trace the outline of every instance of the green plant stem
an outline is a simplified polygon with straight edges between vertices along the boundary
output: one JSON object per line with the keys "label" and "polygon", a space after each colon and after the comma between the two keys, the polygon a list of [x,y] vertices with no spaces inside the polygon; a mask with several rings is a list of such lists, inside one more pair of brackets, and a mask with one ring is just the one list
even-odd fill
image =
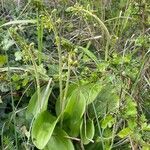
{"label": "green plant stem", "polygon": [[131,95],[133,95],[136,89],[136,87],[138,83],[143,69],[145,64],[149,58],[149,57],[146,56],[150,53],[150,50],[144,55],[140,69],[135,82],[133,85]]}
{"label": "green plant stem", "polygon": [[121,19],[126,19],[135,20],[135,18],[123,16],[119,16],[117,17],[111,18],[104,21],[104,22],[108,22]]}
{"label": "green plant stem", "polygon": [[126,18],[126,19],[123,20],[122,25],[120,31],[120,33],[121,31],[120,36],[122,36],[123,32],[126,27],[128,23],[128,20],[130,19],[128,19],[130,16],[131,11],[129,10],[131,10],[130,5],[130,0],[128,0],[126,4],[126,9],[124,13]]}
{"label": "green plant stem", "polygon": [[69,53],[68,60],[68,67],[67,78],[65,88],[64,95],[62,101],[62,108],[61,109],[62,113],[61,124],[61,128],[63,124],[63,114],[65,107],[65,103],[68,91],[69,86],[69,82],[71,69],[71,65],[70,60],[71,60],[71,56]]}
{"label": "green plant stem", "polygon": [[109,150],[111,150],[112,149],[115,137],[116,130],[117,118],[115,118],[115,122],[113,126],[112,136],[111,143]]}
{"label": "green plant stem", "polygon": [[[60,97],[60,101],[61,103],[60,104],[61,112],[65,111],[63,109],[64,104],[62,103],[64,103],[63,98],[63,86],[62,75],[63,71],[62,64],[63,66],[62,57],[61,43],[61,39],[57,31],[56,25],[51,19],[51,25],[52,23],[53,30],[55,37],[58,54],[59,60],[59,89],[60,95],[59,93]],[[62,116],[61,118],[63,118]]]}
{"label": "green plant stem", "polygon": [[[13,112],[12,116],[14,127],[15,142],[16,146],[16,150],[18,150],[18,137],[16,129],[17,124],[16,121],[16,111],[15,113],[16,109],[14,104],[13,91],[13,90],[11,78],[11,73],[10,68],[9,61],[7,58],[7,64],[8,70],[7,74],[10,81],[10,85],[11,99],[11,103]],[[8,56],[6,51],[5,50],[5,55]]]}
{"label": "green plant stem", "polygon": [[16,105],[16,109],[17,109],[25,94],[29,89],[30,87],[33,83],[32,81],[27,87],[22,94],[22,95],[18,101],[18,103]]}
{"label": "green plant stem", "polygon": [[[54,22],[53,20],[47,11],[45,10],[46,15],[49,16],[50,16],[49,19],[49,23],[52,28],[51,28],[53,31],[55,39],[55,44],[56,42],[57,49],[59,60],[59,91],[60,105],[61,113],[63,112],[62,108],[63,108],[62,106],[64,105],[63,102],[64,104],[63,99],[63,83],[62,78],[63,68],[62,55],[61,42],[61,38],[58,32],[58,30],[56,26],[57,26],[55,22],[56,22],[56,15],[55,18]],[[53,15],[55,12],[54,10]]]}
{"label": "green plant stem", "polygon": [[4,135],[4,128],[6,123],[4,123],[1,130],[1,146],[2,150],[4,149],[4,141],[3,143]]}
{"label": "green plant stem", "polygon": [[104,150],[105,150],[105,145],[103,139],[102,132],[100,127],[97,113],[95,107],[94,103],[92,103],[93,108],[96,119],[97,124],[100,138],[101,138],[102,148]]}
{"label": "green plant stem", "polygon": [[[66,100],[68,90],[69,84],[70,75],[71,69],[70,58],[71,60],[70,55],[69,53],[68,60],[68,67],[67,78],[65,88],[63,99]],[[64,103],[62,107],[64,110]]]}
{"label": "green plant stem", "polygon": [[43,47],[43,21],[41,17],[40,19],[40,12],[38,9],[37,16],[37,28],[38,42],[38,46],[39,56],[38,54],[39,66],[41,63],[41,55]]}
{"label": "green plant stem", "polygon": [[129,141],[128,137],[127,139],[120,140],[119,142],[115,143],[115,146],[114,144],[112,148],[116,148],[122,145],[124,145],[124,144],[129,142]]}
{"label": "green plant stem", "polygon": [[102,21],[95,15],[89,11],[84,9],[81,9],[81,11],[82,11],[95,19],[103,29],[105,32],[107,36],[107,40],[111,39],[110,38],[110,34],[107,28],[103,22],[104,21]]}
{"label": "green plant stem", "polygon": [[[37,89],[38,101],[40,105],[41,94],[40,91],[40,84],[38,71],[36,62],[35,62],[32,52],[32,46],[34,45],[30,44],[28,51],[27,51],[29,56],[30,56],[32,64],[33,64],[35,75],[36,82],[37,86]],[[39,112],[41,110],[41,106],[39,106]]]}
{"label": "green plant stem", "polygon": [[31,0],[29,0],[27,3],[18,16],[17,19],[21,17],[25,10],[27,9],[31,2]]}
{"label": "green plant stem", "polygon": [[59,38],[57,32],[55,32],[55,35],[57,47],[59,59],[59,85],[60,97],[60,101],[63,103],[59,103],[61,104],[60,109],[61,107],[61,112],[63,112],[63,104],[64,106],[63,102],[64,103],[63,100],[63,90],[62,75],[62,70],[63,72],[62,65],[62,54],[60,40],[60,36]]}
{"label": "green plant stem", "polygon": [[101,11],[101,20],[104,21],[104,7],[106,7],[102,4],[104,3],[103,0],[100,0],[100,4],[101,8],[100,7]]}
{"label": "green plant stem", "polygon": [[102,21],[95,15],[89,11],[82,8],[79,8],[79,10],[77,8],[77,11],[81,11],[82,12],[92,17],[97,21],[100,26],[105,32],[107,40],[106,44],[105,55],[105,61],[107,61],[108,60],[109,48],[110,41],[111,37],[109,32],[107,28],[103,22],[104,21]]}

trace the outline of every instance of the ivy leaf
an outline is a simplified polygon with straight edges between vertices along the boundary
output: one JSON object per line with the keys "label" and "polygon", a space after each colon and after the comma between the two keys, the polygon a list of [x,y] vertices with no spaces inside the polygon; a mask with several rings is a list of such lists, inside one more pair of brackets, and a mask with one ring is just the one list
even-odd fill
{"label": "ivy leaf", "polygon": [[45,150],[74,150],[74,147],[71,141],[68,137],[67,133],[63,130],[59,128],[55,128],[55,129],[48,143],[44,149]]}
{"label": "ivy leaf", "polygon": [[115,120],[112,115],[108,114],[110,115],[108,115],[102,120],[101,125],[102,128],[105,129],[108,127],[106,126],[111,127],[112,126]]}
{"label": "ivy leaf", "polygon": [[124,138],[131,134],[132,134],[132,133],[131,129],[127,127],[127,128],[122,129],[118,134],[118,135],[120,138]]}
{"label": "ivy leaf", "polygon": [[47,111],[44,111],[40,113],[34,121],[33,123],[31,135],[32,136],[32,140],[35,146],[39,149],[43,149],[46,145],[51,137],[54,129],[57,123],[59,118],[57,118],[53,116]]}
{"label": "ivy leaf", "polygon": [[137,105],[131,97],[127,96],[126,99],[126,107],[124,111],[125,115],[123,116],[128,117],[136,117],[137,113],[137,108],[136,107]]}

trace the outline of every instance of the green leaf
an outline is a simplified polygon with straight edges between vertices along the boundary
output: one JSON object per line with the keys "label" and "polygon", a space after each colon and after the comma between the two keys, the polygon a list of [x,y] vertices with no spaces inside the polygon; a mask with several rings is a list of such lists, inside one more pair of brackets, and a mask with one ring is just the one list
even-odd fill
{"label": "green leaf", "polygon": [[93,120],[87,120],[86,123],[84,122],[81,127],[80,133],[82,142],[84,143],[82,144],[87,144],[92,141],[92,140],[94,136],[95,131],[94,124]]}
{"label": "green leaf", "polygon": [[110,115],[108,115],[103,119],[101,123],[101,126],[104,130],[106,128],[108,127],[106,126],[111,127],[115,120],[115,118],[113,118],[113,116],[109,114]]}
{"label": "green leaf", "polygon": [[14,46],[14,41],[10,39],[10,37],[6,35],[3,40],[2,42],[2,46],[3,50],[7,51],[13,44]]}
{"label": "green leaf", "polygon": [[[84,112],[85,114],[86,105],[87,105],[94,101],[101,89],[101,85],[98,83],[88,83],[90,84],[80,85],[72,85],[69,87],[67,96],[66,100],[65,104],[66,103],[63,116],[63,124],[65,125],[65,129],[69,135],[76,137],[79,135],[81,122]],[[60,105],[60,99],[58,99],[56,103],[56,112],[58,116],[61,112]]]}
{"label": "green leaf", "polygon": [[89,144],[84,146],[85,148],[85,150],[103,150],[103,148],[101,142],[96,142],[93,144],[94,143],[89,143]]}
{"label": "green leaf", "polygon": [[82,49],[82,50],[90,59],[94,61],[97,66],[99,66],[99,62],[97,58],[94,54],[95,53],[93,53],[87,48],[81,47],[81,46],[78,48]]}
{"label": "green leaf", "polygon": [[86,89],[85,89],[87,93],[88,90],[89,93],[87,101],[87,104],[89,104],[93,102],[97,97],[102,89],[102,85],[98,82],[96,83],[93,84],[93,83],[87,85]]}
{"label": "green leaf", "polygon": [[146,124],[145,122],[145,126],[143,128],[144,131],[150,131],[150,124]]}
{"label": "green leaf", "polygon": [[2,67],[6,62],[7,64],[7,56],[3,55],[0,55],[0,67]]}
{"label": "green leaf", "polygon": [[65,109],[64,116],[66,115],[67,117],[71,117],[69,116],[73,117],[73,118],[78,120],[79,119],[82,117],[85,111],[86,105],[86,101],[85,96],[80,89],[76,89],[76,91],[75,89],[70,97],[69,97],[67,105]]}
{"label": "green leaf", "polygon": [[20,80],[21,79],[20,74],[19,76],[16,72],[13,76],[12,74],[12,77],[11,77],[14,82],[16,82]]}
{"label": "green leaf", "polygon": [[15,51],[15,60],[18,61],[22,59],[22,55],[21,51],[17,51],[16,53]]}
{"label": "green leaf", "polygon": [[120,138],[124,138],[131,134],[132,134],[132,133],[131,129],[127,127],[127,128],[122,129],[118,134],[118,135]]}
{"label": "green leaf", "polygon": [[150,150],[150,145],[148,143],[146,146],[146,144],[142,146],[142,150]]}
{"label": "green leaf", "polygon": [[86,105],[86,100],[84,96],[81,92],[79,89],[79,91],[76,89],[69,98],[69,101],[64,112],[64,120],[63,125],[64,123],[66,127],[65,128],[67,132],[71,136],[77,137],[79,135],[80,129],[81,119],[85,111]]}
{"label": "green leaf", "polygon": [[125,113],[125,117],[136,117],[137,113],[137,107],[136,109],[137,105],[131,97],[127,96],[126,99],[126,106],[124,111]]}
{"label": "green leaf", "polygon": [[6,26],[12,25],[23,24],[30,24],[28,23],[33,24],[34,24],[38,21],[34,20],[13,20],[15,21],[10,21],[0,26],[0,28]]}
{"label": "green leaf", "polygon": [[63,126],[65,130],[70,136],[75,137],[79,136],[81,124],[82,124],[82,118],[78,120],[74,120],[73,118],[69,118],[68,120],[64,120],[63,125]]}
{"label": "green leaf", "polygon": [[38,102],[37,90],[32,96],[29,102],[26,112],[26,119],[28,120],[32,119],[35,115],[36,114],[37,114],[38,109],[37,111],[38,107],[38,103],[37,100]]}
{"label": "green leaf", "polygon": [[[93,103],[94,103],[95,108],[98,116],[103,116],[107,113],[113,113],[118,109],[119,105],[119,94],[117,92],[117,88],[109,83],[108,84],[103,86]],[[92,104],[91,106],[90,104],[88,108],[89,110],[89,114],[91,118],[95,118],[95,114],[93,108]]]}
{"label": "green leaf", "polygon": [[67,133],[63,130],[59,128],[55,128],[55,129],[52,136],[51,137],[48,143],[44,149],[45,150],[74,150],[74,147],[71,141],[68,137]]}
{"label": "green leaf", "polygon": [[[50,86],[51,80],[50,80],[47,86],[42,87],[41,90],[41,98],[40,102],[38,102],[38,98],[37,91],[35,92],[31,98],[26,111],[26,119],[29,120],[31,119],[36,115],[41,112],[46,110],[47,108],[48,100],[52,90],[52,88],[50,88]],[[40,110],[39,111],[39,106],[42,106],[40,108],[42,109]]]}
{"label": "green leaf", "polygon": [[[79,86],[77,84],[71,84],[68,89],[67,96],[66,96],[67,98],[71,96],[72,92]],[[60,98],[57,99],[57,101],[56,101],[56,106],[55,106],[55,109],[56,109],[56,114],[57,114],[57,116],[59,116],[59,114],[61,113],[61,108],[60,108],[62,104],[62,102],[60,102]],[[64,92],[64,91],[63,91]],[[67,101],[67,100],[66,100]],[[67,103],[67,102],[66,102]],[[61,103],[61,104],[60,104]]]}
{"label": "green leaf", "polygon": [[128,127],[132,130],[136,129],[138,125],[137,122],[137,118],[136,117],[132,117],[127,119]]}
{"label": "green leaf", "polygon": [[[77,114],[82,114],[79,116],[82,116],[84,111],[85,111],[85,106],[91,103],[95,100],[102,88],[102,87],[99,82],[95,83],[91,83],[83,85],[79,85],[75,84],[71,85],[70,86],[68,90],[66,101],[66,104],[65,113],[69,115],[70,114],[71,114],[75,111],[77,111]],[[56,103],[56,112],[58,116],[61,113],[60,108],[60,100],[58,99]],[[74,108],[79,108],[78,111]]]}
{"label": "green leaf", "polygon": [[31,135],[32,136],[32,140],[35,146],[39,149],[43,149],[46,145],[51,137],[52,134],[55,127],[57,123],[59,118],[57,118],[51,115],[48,111],[43,111],[45,112],[41,112],[34,121],[33,123]]}

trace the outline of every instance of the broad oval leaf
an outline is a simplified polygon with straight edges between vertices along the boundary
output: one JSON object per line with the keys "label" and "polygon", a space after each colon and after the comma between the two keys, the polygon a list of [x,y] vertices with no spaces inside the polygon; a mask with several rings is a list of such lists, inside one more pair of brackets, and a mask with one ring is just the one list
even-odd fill
{"label": "broad oval leaf", "polygon": [[44,111],[40,113],[34,121],[33,123],[31,135],[32,136],[32,140],[35,146],[39,149],[43,149],[46,145],[51,137],[52,134],[55,127],[57,123],[59,118],[57,118],[53,116],[47,111]]}
{"label": "broad oval leaf", "polygon": [[74,120],[73,118],[68,118],[68,120],[64,120],[63,124],[64,122],[63,126],[64,130],[71,136],[74,137],[78,137],[80,132],[80,128],[82,123],[82,118],[78,120]]}
{"label": "broad oval leaf", "polygon": [[89,91],[88,99],[87,100],[87,104],[89,104],[93,102],[95,100],[102,89],[102,85],[98,82],[96,83],[92,83],[87,85],[86,90],[87,91]]}
{"label": "broad oval leaf", "polygon": [[[57,116],[59,116],[61,113],[61,108],[62,102],[60,101],[60,97],[59,97],[56,102],[56,106],[55,107]],[[71,96],[72,92],[78,87],[78,84],[71,84],[68,89],[67,94],[67,98]],[[64,102],[67,103],[67,100]],[[64,91],[63,90],[63,92],[64,92]]]}
{"label": "broad oval leaf", "polygon": [[[26,112],[26,119],[29,120],[30,120],[39,113],[46,110],[47,108],[48,100],[51,93],[52,89],[50,86],[50,82],[49,81],[48,85],[41,88],[41,99],[39,103],[38,98],[37,91],[34,93],[29,102]],[[39,112],[39,106],[41,106],[41,110]]]}
{"label": "broad oval leaf", "polygon": [[80,133],[81,139],[84,145],[85,144],[86,145],[87,144],[92,141],[92,140],[94,136],[95,131],[94,124],[93,120],[87,120],[86,123],[84,122],[81,127]]}
{"label": "broad oval leaf", "polygon": [[65,118],[65,114],[67,117],[73,117],[74,120],[76,120],[80,119],[83,115],[85,111],[86,105],[86,101],[85,96],[80,89],[77,89],[73,91],[71,96],[69,97],[67,105],[65,109],[64,116]]}
{"label": "broad oval leaf", "polygon": [[65,125],[65,129],[70,136],[77,137],[79,134],[80,130],[81,120],[86,108],[86,100],[84,96],[81,92],[82,91],[76,91],[79,89],[75,89],[77,90],[74,90],[72,94],[69,98],[70,98],[68,103],[64,112],[63,124]]}
{"label": "broad oval leaf", "polygon": [[[79,135],[80,131],[81,122],[84,112],[85,114],[86,106],[89,104],[94,101],[97,96],[101,90],[101,85],[98,83],[88,83],[90,84],[80,85],[71,85],[69,88],[66,100],[66,103],[63,115],[63,123],[65,127],[65,131],[71,136],[76,137]],[[56,110],[58,116],[61,112],[59,108],[60,108],[60,101],[58,98],[56,105]]]}
{"label": "broad oval leaf", "polygon": [[[100,84],[100,83],[96,82],[98,83],[91,83],[83,85],[79,85],[77,86],[76,84],[72,85],[69,87],[67,97],[65,103],[66,103],[65,112],[66,115],[74,113],[77,111],[76,113],[77,113],[76,116],[78,116],[78,118],[83,115],[83,113],[85,110],[86,105],[90,104],[91,103],[95,100],[102,88]],[[56,112],[58,116],[61,112],[60,107],[60,100],[58,99],[56,103]],[[78,114],[80,114],[79,116],[77,115]],[[78,109],[78,110],[76,109],[77,107]]]}
{"label": "broad oval leaf", "polygon": [[32,96],[29,102],[26,112],[26,119],[28,120],[32,119],[35,115],[38,109],[38,104],[37,100],[38,102],[37,90]]}
{"label": "broad oval leaf", "polygon": [[52,136],[51,137],[48,143],[44,149],[45,150],[74,150],[74,147],[72,142],[69,138],[69,137],[65,131],[59,128],[55,128],[55,129]]}

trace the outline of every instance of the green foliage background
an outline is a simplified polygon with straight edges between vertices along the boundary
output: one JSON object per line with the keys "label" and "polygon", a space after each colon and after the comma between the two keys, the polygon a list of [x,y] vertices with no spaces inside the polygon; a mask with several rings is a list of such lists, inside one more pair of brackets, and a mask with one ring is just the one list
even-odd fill
{"label": "green foliage background", "polygon": [[149,57],[150,49],[150,4],[148,0],[57,0],[53,1],[47,0],[1,0],[0,3],[0,130],[0,149],[5,150],[18,150],[23,149],[28,150],[32,149],[57,150],[122,150],[120,149],[129,150],[150,150],[150,90],[150,61]]}

